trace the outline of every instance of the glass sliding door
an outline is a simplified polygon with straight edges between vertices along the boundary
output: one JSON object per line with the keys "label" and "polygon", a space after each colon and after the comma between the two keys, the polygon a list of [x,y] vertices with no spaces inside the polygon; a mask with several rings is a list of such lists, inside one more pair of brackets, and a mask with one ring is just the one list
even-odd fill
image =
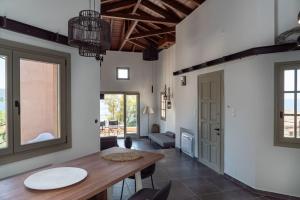
{"label": "glass sliding door", "polygon": [[100,95],[100,137],[116,136],[119,138],[123,138],[129,136],[135,137],[139,135],[139,93],[128,93],[126,92],[120,93],[107,92]]}
{"label": "glass sliding door", "polygon": [[104,97],[100,100],[100,133],[101,137],[116,136],[122,138],[124,137],[124,95],[122,94],[107,94],[109,93],[101,95]]}
{"label": "glass sliding door", "polygon": [[139,114],[138,110],[139,106],[139,95],[137,94],[126,94],[126,104],[125,106],[126,110],[125,115],[126,113],[126,136],[130,136],[134,137],[138,136],[139,130]]}

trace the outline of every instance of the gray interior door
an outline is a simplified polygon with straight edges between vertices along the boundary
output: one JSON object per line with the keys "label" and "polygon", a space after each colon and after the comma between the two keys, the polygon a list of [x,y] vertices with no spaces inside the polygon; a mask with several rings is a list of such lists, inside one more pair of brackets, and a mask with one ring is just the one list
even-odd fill
{"label": "gray interior door", "polygon": [[223,71],[217,72],[201,75],[198,78],[198,127],[199,149],[199,161],[216,171],[222,173],[222,114],[221,110],[222,108],[222,103]]}

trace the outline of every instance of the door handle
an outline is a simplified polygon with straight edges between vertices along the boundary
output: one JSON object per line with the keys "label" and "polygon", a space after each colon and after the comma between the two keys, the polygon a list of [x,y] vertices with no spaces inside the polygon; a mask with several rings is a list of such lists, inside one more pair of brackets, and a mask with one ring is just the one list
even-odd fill
{"label": "door handle", "polygon": [[284,115],[283,111],[280,111],[280,118],[283,119],[284,117]]}
{"label": "door handle", "polygon": [[20,102],[19,101],[15,101],[15,106],[18,110],[18,114],[19,116],[21,111]]}
{"label": "door handle", "polygon": [[218,136],[220,136],[220,130],[221,129],[217,128],[213,130],[216,131]]}

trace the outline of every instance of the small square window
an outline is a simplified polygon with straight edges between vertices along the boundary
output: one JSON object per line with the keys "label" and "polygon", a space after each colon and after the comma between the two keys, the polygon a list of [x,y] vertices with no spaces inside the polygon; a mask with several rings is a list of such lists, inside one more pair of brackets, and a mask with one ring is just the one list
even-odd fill
{"label": "small square window", "polygon": [[117,68],[117,80],[129,80],[129,68]]}

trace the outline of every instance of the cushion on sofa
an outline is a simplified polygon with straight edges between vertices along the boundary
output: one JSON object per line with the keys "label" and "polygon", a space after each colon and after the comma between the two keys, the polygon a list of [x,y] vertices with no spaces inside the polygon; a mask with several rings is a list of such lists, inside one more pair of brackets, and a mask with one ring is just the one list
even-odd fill
{"label": "cushion on sofa", "polygon": [[175,138],[169,136],[164,133],[154,133],[149,134],[150,141],[151,140],[160,145],[161,147],[166,148],[175,147]]}
{"label": "cushion on sofa", "polygon": [[167,131],[165,134],[167,136],[173,138],[175,138],[175,133]]}

